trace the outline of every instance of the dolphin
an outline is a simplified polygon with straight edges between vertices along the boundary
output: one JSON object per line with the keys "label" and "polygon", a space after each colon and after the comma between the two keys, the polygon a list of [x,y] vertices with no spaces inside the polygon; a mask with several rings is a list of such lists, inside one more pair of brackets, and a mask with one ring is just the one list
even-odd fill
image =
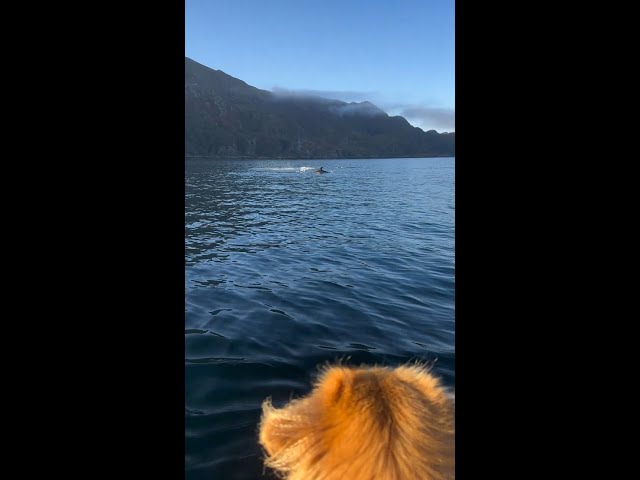
{"label": "dolphin", "polygon": [[320,167],[319,169],[315,170],[315,173],[323,174],[324,173],[330,173],[322,168],[324,167]]}

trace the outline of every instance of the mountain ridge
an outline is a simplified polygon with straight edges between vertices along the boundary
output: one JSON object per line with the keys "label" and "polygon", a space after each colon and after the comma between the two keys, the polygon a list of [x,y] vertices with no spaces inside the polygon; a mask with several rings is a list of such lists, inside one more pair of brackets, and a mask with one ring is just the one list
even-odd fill
{"label": "mountain ridge", "polygon": [[439,133],[433,130],[427,131],[412,126],[402,117],[389,115],[370,102],[347,102],[316,96],[310,96],[294,92],[276,93],[256,88],[222,71],[207,67],[185,56],[185,157],[236,158],[378,158],[455,156],[455,133]]}

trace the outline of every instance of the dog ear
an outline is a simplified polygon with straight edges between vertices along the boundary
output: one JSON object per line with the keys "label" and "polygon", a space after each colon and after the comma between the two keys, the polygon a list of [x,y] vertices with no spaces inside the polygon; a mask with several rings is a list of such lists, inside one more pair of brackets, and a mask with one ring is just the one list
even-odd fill
{"label": "dog ear", "polygon": [[274,408],[270,399],[263,401],[259,440],[270,457],[276,456],[285,450],[293,450],[313,436],[322,425],[321,419],[335,411],[335,406],[350,395],[349,383],[352,376],[351,370],[339,367],[332,367],[324,370],[316,383],[313,395],[293,401],[281,409]]}
{"label": "dog ear", "polygon": [[351,394],[350,384],[353,378],[353,371],[349,369],[341,367],[333,367],[325,370],[317,382],[318,390],[318,396],[322,406],[327,409],[332,408]]}
{"label": "dog ear", "polygon": [[417,388],[428,398],[432,401],[437,401],[444,402],[449,400],[447,396],[446,391],[442,386],[440,380],[430,373],[430,369],[425,365],[417,364],[415,365],[406,365],[395,368],[395,373],[398,378],[412,385]]}

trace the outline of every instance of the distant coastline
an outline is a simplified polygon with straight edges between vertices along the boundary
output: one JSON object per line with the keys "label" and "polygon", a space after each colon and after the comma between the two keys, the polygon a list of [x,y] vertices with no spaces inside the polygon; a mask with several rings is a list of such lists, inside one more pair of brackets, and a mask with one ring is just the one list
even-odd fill
{"label": "distant coastline", "polygon": [[266,156],[262,157],[254,156],[222,156],[218,155],[214,156],[194,155],[185,155],[185,160],[194,159],[231,160],[286,160],[351,160],[355,159],[364,160],[387,159],[404,158],[455,158],[455,155],[444,155],[399,155],[391,157],[389,156],[359,156],[339,157],[317,156],[294,156],[280,157]]}

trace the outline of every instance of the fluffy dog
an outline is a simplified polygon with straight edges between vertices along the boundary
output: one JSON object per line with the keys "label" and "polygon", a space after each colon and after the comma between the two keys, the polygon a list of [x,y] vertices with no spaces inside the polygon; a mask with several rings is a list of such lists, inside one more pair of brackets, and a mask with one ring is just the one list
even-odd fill
{"label": "fluffy dog", "polygon": [[266,451],[266,464],[288,480],[434,480],[454,479],[455,475],[454,449],[455,445],[454,402],[437,380],[423,364],[395,368],[373,367],[350,368],[341,366],[326,367],[309,396],[294,400],[282,409],[273,408],[270,398],[264,402],[259,437],[260,442]]}

